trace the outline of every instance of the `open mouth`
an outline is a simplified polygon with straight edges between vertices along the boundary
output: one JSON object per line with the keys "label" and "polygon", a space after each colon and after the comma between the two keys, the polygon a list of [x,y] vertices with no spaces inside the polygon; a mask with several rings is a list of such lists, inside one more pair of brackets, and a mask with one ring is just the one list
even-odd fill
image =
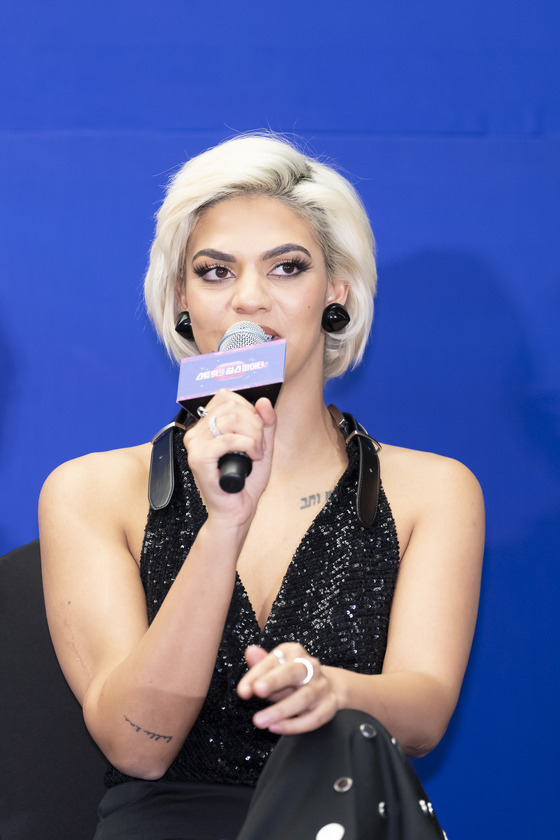
{"label": "open mouth", "polygon": [[279,339],[280,337],[275,331],[270,328],[261,326],[262,331],[266,334],[268,342],[269,341],[273,341]]}

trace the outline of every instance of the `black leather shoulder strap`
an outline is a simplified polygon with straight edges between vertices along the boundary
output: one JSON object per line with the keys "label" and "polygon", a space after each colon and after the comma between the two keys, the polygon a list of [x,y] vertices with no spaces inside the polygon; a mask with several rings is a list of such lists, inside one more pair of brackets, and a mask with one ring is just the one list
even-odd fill
{"label": "black leather shoulder strap", "polygon": [[338,408],[332,404],[327,408],[344,437],[347,445],[351,442],[358,446],[359,456],[359,472],[356,502],[356,507],[359,520],[368,529],[372,527],[376,516],[379,496],[380,482],[380,469],[378,452],[381,448],[380,444],[368,434],[366,430],[359,424],[351,414],[340,412]]}
{"label": "black leather shoulder strap", "polygon": [[[380,482],[380,472],[378,452],[381,447],[349,413],[342,413],[332,404],[328,409],[344,437],[346,445],[353,441],[359,452],[359,472],[356,502],[357,516],[365,527],[371,528],[375,520],[378,502]],[[160,430],[152,440],[152,450],[149,479],[148,496],[151,509],[156,510],[164,509],[170,502],[174,488],[174,467],[173,434],[175,427],[187,431],[189,413],[182,409],[173,421]]]}
{"label": "black leather shoulder strap", "polygon": [[148,490],[149,507],[154,510],[161,510],[169,504],[174,490],[174,470],[173,433],[175,428],[187,429],[187,413],[183,408],[171,423],[162,428],[153,438]]}

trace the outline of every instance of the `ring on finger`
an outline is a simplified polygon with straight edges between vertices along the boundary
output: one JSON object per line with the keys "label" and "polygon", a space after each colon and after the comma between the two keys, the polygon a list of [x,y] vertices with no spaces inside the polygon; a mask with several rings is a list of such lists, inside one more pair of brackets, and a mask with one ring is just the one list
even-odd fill
{"label": "ring on finger", "polygon": [[313,677],[315,672],[313,662],[309,658],[305,657],[296,657],[293,661],[304,665],[306,669],[306,676],[299,682],[298,686],[300,687],[305,685],[309,683]]}
{"label": "ring on finger", "polygon": [[216,417],[213,415],[208,418],[209,427],[211,432],[214,437],[217,437],[221,435],[221,433],[216,424]]}
{"label": "ring on finger", "polygon": [[272,649],[272,654],[276,657],[280,665],[281,664],[285,664],[286,660],[284,655],[282,651],[278,648],[277,648],[273,650]]}

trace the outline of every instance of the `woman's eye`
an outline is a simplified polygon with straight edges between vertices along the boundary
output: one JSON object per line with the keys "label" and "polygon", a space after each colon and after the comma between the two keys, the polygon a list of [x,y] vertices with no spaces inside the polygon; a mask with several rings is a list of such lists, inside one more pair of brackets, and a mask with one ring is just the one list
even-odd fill
{"label": "woman's eye", "polygon": [[293,276],[297,275],[308,268],[308,264],[295,260],[281,263],[274,268],[271,273],[277,276]]}
{"label": "woman's eye", "polygon": [[210,281],[220,281],[229,279],[231,275],[230,269],[225,266],[217,266],[211,267],[205,266],[201,266],[195,269],[195,271],[203,280]]}

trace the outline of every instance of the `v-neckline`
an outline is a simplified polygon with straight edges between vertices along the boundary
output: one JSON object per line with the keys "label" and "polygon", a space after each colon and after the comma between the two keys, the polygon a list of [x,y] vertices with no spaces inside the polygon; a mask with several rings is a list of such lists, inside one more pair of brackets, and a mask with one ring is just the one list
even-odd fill
{"label": "v-neckline", "polygon": [[304,542],[308,537],[319,525],[325,514],[339,495],[341,485],[351,469],[353,464],[353,448],[347,448],[348,456],[348,463],[338,479],[330,495],[311,522],[301,538],[289,562],[272,603],[270,610],[262,627],[259,622],[256,611],[239,573],[236,569],[236,585],[243,599],[246,603],[249,614],[261,639],[266,636],[268,627],[277,609],[279,600],[293,575],[293,570],[296,566]]}

